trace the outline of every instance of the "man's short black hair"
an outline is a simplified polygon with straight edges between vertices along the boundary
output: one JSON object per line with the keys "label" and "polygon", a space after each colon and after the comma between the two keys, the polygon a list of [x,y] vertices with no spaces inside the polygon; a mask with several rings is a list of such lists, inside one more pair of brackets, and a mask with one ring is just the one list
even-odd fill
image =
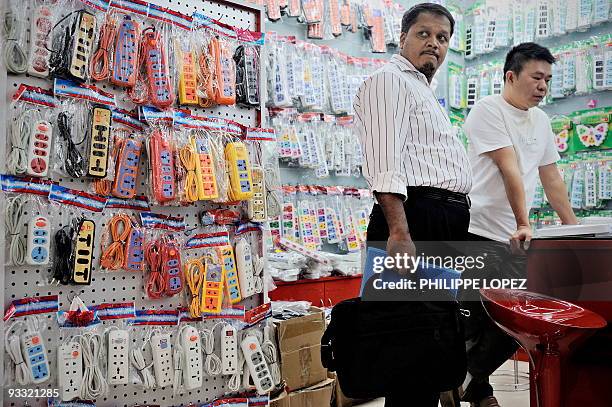
{"label": "man's short black hair", "polygon": [[446,17],[449,20],[451,29],[450,35],[452,36],[454,32],[455,21],[451,13],[444,7],[438,4],[432,3],[421,3],[414,6],[404,13],[402,20],[401,32],[404,33],[408,32],[411,26],[415,24],[416,21],[421,13],[428,13],[435,14]]}
{"label": "man's short black hair", "polygon": [[513,71],[518,75],[522,70],[528,61],[535,60],[545,61],[553,65],[556,61],[549,49],[532,42],[528,42],[526,43],[522,43],[512,48],[507,55],[504,67],[504,80],[508,71]]}

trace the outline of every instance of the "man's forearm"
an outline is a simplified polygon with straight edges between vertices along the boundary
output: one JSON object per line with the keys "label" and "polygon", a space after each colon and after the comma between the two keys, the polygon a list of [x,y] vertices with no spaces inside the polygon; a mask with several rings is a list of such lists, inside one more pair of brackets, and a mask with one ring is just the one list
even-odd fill
{"label": "man's forearm", "polygon": [[529,219],[526,206],[526,201],[524,188],[521,176],[517,166],[516,168],[509,168],[502,171],[502,176],[504,183],[506,194],[516,220],[517,226],[529,226]]}
{"label": "man's forearm", "polygon": [[404,207],[403,199],[399,195],[390,193],[380,193],[376,192],[375,195],[378,202],[382,209],[389,228],[389,233],[391,238],[403,240],[410,238],[408,225]]}
{"label": "man's forearm", "polygon": [[577,224],[578,222],[577,218],[574,213],[569,200],[566,186],[560,176],[559,178],[554,180],[547,184],[543,185],[548,200],[553,209],[557,212],[563,224]]}

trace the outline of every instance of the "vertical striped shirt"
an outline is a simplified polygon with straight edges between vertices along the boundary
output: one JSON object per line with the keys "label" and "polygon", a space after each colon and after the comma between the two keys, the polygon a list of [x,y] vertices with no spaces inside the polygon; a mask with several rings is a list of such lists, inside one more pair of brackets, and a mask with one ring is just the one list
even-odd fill
{"label": "vertical striped shirt", "polygon": [[394,55],[390,61],[362,84],[354,100],[355,120],[355,129],[361,141],[364,158],[363,174],[373,191],[384,193],[395,193],[406,197],[407,186],[428,186],[466,194],[470,191],[472,184],[472,176],[470,164],[464,147],[452,128],[448,115],[437,99],[425,76],[414,67],[407,59],[400,55]]}

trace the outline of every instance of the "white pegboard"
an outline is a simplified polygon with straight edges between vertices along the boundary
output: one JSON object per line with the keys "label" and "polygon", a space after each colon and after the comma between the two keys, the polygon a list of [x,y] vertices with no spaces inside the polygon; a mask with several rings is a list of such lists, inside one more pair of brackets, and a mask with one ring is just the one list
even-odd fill
{"label": "white pegboard", "polygon": [[[5,266],[0,281],[4,288],[3,295],[5,307],[12,299],[58,294],[61,309],[65,311],[76,294],[88,305],[111,302],[135,301],[137,309],[173,309],[186,304],[186,294],[162,300],[148,300],[143,289],[146,276],[141,273],[118,272],[106,273],[99,272],[100,241],[105,223],[102,217],[96,222],[96,236],[94,265],[91,286],[53,286],[42,284],[50,277],[51,269],[47,268]],[[217,378],[205,377],[202,388],[187,392],[181,397],[172,398],[172,388],[146,390],[134,385],[111,386],[109,393],[105,398],[97,400],[96,406],[131,406],[137,404],[154,404],[165,406],[209,402],[229,392],[226,386],[227,377]],[[153,3],[188,14],[198,11],[228,24],[245,29],[264,31],[263,9],[254,6],[228,0],[209,1],[199,0],[157,0]],[[5,106],[0,112],[0,121],[6,124],[11,116],[9,105],[12,96],[21,82],[49,89],[52,82],[23,75],[19,76],[7,75],[3,64],[0,70],[0,94],[5,94]],[[227,118],[248,126],[261,125],[261,110],[236,107],[217,107],[212,109],[193,109],[197,114]],[[55,364],[57,344],[66,339],[58,328],[54,316],[48,316],[43,333],[47,343],[47,349],[52,370],[56,371]],[[188,227],[197,227],[199,220],[198,213],[205,209],[202,204],[190,207],[152,207],[153,212],[184,216]],[[53,176],[62,185],[82,190],[89,189],[88,182]],[[25,399],[10,399],[7,392],[9,388],[4,384],[3,406],[23,406]],[[29,206],[26,220],[35,213],[51,215],[54,211],[44,206]],[[248,310],[258,305],[268,296],[255,296],[241,302]],[[1,167],[5,173],[6,143],[0,143],[0,157]],[[141,162],[141,173],[138,181],[142,191],[148,183],[144,167]],[[46,406],[46,399],[27,399],[29,406]],[[77,213],[76,208],[64,207],[62,218],[71,217]],[[110,93],[118,90],[108,82],[95,84]],[[57,374],[50,383],[45,383],[45,388],[57,388]],[[6,141],[7,130],[5,125],[0,127],[0,137]],[[5,264],[5,250],[0,250],[0,264]],[[52,234],[61,226],[57,218],[52,227]],[[189,257],[201,255],[196,249],[189,253]],[[132,338],[134,345],[141,346],[141,339]],[[1,236],[5,236],[4,221],[0,227]],[[219,354],[218,332],[215,353]],[[117,322],[107,321],[104,326],[112,326]],[[4,358],[4,344],[2,339],[0,347]],[[212,327],[216,322],[206,322],[207,328]],[[120,107],[129,108],[133,107],[119,102]],[[254,250],[262,252],[260,247]]]}

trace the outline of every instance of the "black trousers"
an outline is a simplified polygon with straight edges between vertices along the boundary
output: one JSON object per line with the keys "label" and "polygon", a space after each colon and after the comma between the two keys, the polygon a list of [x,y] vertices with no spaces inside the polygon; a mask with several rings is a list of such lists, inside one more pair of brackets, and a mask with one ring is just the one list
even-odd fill
{"label": "black trousers", "polygon": [[[469,204],[453,201],[448,201],[431,198],[427,193],[424,197],[417,191],[408,191],[408,200],[403,204],[411,236],[417,247],[417,253],[419,249],[418,241],[465,241],[469,225]],[[413,372],[406,372],[406,387],[397,389],[397,393],[387,395],[385,399],[385,407],[403,407],[407,406],[424,407],[438,407],[439,391],[422,385],[419,381],[419,367],[415,366]],[[368,242],[375,246],[387,241],[389,236],[389,228],[381,207],[375,204],[371,213],[367,236]]]}
{"label": "black trousers", "polygon": [[[461,308],[469,311],[469,315],[464,315],[464,323],[468,364],[468,371],[473,377],[464,397],[465,401],[477,402],[493,394],[493,389],[489,383],[489,376],[494,372],[515,353],[519,346],[515,340],[499,328],[488,316],[479,298],[478,293],[464,291],[460,293]],[[526,256],[511,253],[509,244],[497,242],[474,234],[468,234],[468,240],[475,242],[483,242],[483,245],[473,245],[472,249],[487,253],[486,270],[468,271],[463,273],[462,278],[484,278],[488,279],[505,278],[526,278]]]}

